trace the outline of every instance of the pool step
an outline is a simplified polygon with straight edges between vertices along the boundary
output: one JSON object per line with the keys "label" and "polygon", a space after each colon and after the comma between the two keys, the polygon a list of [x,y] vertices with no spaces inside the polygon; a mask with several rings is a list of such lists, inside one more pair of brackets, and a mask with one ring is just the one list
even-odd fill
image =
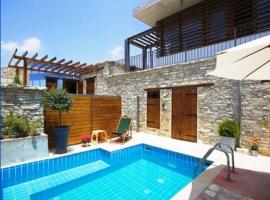
{"label": "pool step", "polygon": [[12,199],[13,195],[14,195],[13,192],[16,191],[16,197],[20,196],[20,199],[28,199],[36,193],[41,193],[39,192],[45,191],[63,184],[74,181],[83,177],[91,175],[99,172],[109,168],[111,166],[110,165],[102,160],[99,160],[94,162],[67,170],[43,177],[33,180],[17,185],[9,187],[4,189],[4,199]]}

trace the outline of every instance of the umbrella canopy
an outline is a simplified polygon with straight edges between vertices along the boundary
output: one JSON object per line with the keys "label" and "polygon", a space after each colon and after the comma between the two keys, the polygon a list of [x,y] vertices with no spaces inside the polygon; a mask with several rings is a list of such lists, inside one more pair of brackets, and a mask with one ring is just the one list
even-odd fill
{"label": "umbrella canopy", "polygon": [[233,48],[228,49],[224,51],[217,53],[216,67],[214,71],[209,72],[207,75],[211,75],[224,78],[239,80],[270,80],[270,36],[267,36],[238,46]]}

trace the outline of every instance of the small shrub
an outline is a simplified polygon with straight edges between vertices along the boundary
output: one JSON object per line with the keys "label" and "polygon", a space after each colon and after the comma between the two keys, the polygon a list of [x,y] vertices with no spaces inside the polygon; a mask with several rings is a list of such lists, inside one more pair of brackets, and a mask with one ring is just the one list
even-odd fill
{"label": "small shrub", "polygon": [[250,148],[250,150],[258,151],[259,149],[258,145],[256,144],[252,144]]}
{"label": "small shrub", "polygon": [[15,74],[13,81],[13,83],[18,85],[22,85],[22,83],[20,79],[19,74]]}
{"label": "small shrub", "polygon": [[11,138],[16,137],[14,138],[24,137],[28,136],[28,135],[30,131],[30,122],[29,120],[26,116],[22,116],[11,114],[7,116],[4,116],[3,119],[3,135],[6,135]]}
{"label": "small shrub", "polygon": [[251,150],[258,151],[259,150],[260,138],[258,137],[254,137],[254,135],[251,141],[250,151]]}
{"label": "small shrub", "polygon": [[219,125],[218,130],[218,132],[220,136],[231,137],[239,138],[240,133],[240,129],[238,124],[235,121],[231,120],[225,120]]}
{"label": "small shrub", "polygon": [[39,135],[38,129],[39,131],[40,127],[41,129],[42,123],[41,119],[38,119],[38,120],[31,122],[30,123],[30,134],[31,136],[35,136]]}

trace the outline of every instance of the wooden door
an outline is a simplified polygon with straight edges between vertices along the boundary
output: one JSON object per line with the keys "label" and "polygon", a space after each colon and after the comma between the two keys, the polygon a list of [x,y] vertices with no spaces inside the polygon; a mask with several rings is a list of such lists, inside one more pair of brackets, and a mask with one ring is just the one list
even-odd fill
{"label": "wooden door", "polygon": [[79,81],[77,82],[78,86],[78,94],[83,94],[83,81]]}
{"label": "wooden door", "polygon": [[95,88],[95,78],[88,78],[90,79],[86,79],[86,94],[94,94]]}
{"label": "wooden door", "polygon": [[160,129],[160,91],[158,90],[155,91],[148,91],[147,96],[147,127]]}
{"label": "wooden door", "polygon": [[63,89],[66,89],[67,92],[72,94],[76,94],[77,86],[77,82],[76,80],[68,79],[64,79],[63,82]]}
{"label": "wooden door", "polygon": [[46,84],[47,90],[50,90],[52,88],[57,88],[57,79],[56,78],[46,77]]}
{"label": "wooden door", "polygon": [[196,142],[197,140],[197,87],[195,86],[184,86],[186,87],[174,88],[172,91],[172,136],[173,138],[187,141]]}

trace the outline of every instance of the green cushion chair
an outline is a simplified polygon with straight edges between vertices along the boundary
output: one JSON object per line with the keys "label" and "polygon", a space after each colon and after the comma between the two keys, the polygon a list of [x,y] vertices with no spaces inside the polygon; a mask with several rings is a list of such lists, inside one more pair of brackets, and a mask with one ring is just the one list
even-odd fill
{"label": "green cushion chair", "polygon": [[121,142],[124,144],[127,138],[132,138],[131,122],[131,118],[125,117],[121,117],[119,121],[118,125],[115,131],[113,131],[111,135],[110,142],[112,142],[112,139],[114,136],[119,137],[124,140]]}

